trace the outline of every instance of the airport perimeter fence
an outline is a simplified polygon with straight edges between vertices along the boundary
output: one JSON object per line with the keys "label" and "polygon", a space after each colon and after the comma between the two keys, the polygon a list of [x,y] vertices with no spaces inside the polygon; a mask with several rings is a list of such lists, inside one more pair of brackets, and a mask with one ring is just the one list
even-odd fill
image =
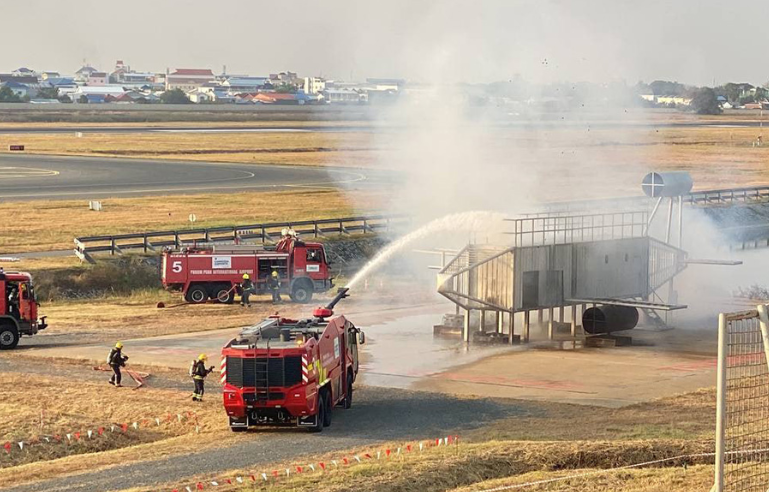
{"label": "airport perimeter fence", "polygon": [[285,229],[291,229],[301,237],[323,238],[329,235],[362,234],[381,232],[386,232],[410,222],[410,217],[406,215],[370,215],[314,220],[239,225],[233,226],[156,231],[126,234],[80,237],[74,239],[74,254],[83,261],[94,262],[93,253],[121,254],[127,250],[141,250],[146,253],[154,252],[166,247],[173,248],[206,244],[257,243],[265,245],[277,242]]}

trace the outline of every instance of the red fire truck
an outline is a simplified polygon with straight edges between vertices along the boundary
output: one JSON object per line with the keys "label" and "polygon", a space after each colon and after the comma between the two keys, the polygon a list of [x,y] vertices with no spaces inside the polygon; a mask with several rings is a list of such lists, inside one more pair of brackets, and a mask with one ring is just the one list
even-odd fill
{"label": "red fire truck", "polygon": [[3,295],[0,301],[0,349],[12,349],[16,347],[22,335],[30,336],[47,327],[46,316],[41,317],[38,321],[38,306],[31,275],[25,272],[5,272],[0,267],[0,290]]}
{"label": "red fire truck", "polygon": [[332,317],[334,305],[346,295],[348,289],[341,289],[334,300],[325,307],[316,308],[313,319],[293,320],[273,316],[252,327],[246,328],[222,349],[221,379],[223,384],[223,401],[232,431],[243,431],[252,426],[269,425],[294,425],[318,432],[330,425],[333,407],[339,405],[348,410],[352,406],[353,386],[359,368],[358,345],[365,343],[365,335],[343,316]]}
{"label": "red fire truck", "polygon": [[181,290],[185,300],[192,303],[205,303],[209,298],[224,303],[233,303],[236,287],[248,273],[258,294],[268,292],[267,281],[273,271],[278,271],[281,283],[281,292],[288,294],[293,301],[303,303],[310,302],[314,292],[324,292],[333,287],[324,247],[319,243],[305,243],[292,234],[286,234],[274,248],[259,247],[254,245],[191,246],[177,251],[165,250],[162,259],[162,282],[164,287],[174,290]]}

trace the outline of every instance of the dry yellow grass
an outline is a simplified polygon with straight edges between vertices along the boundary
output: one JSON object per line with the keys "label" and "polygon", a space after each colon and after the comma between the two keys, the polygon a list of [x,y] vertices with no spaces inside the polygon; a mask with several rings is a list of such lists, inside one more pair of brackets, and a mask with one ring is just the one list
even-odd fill
{"label": "dry yellow grass", "polygon": [[72,134],[52,134],[0,135],[0,149],[6,150],[10,144],[23,143],[28,153],[47,154],[111,156],[190,160],[216,162],[231,162],[260,164],[325,165],[363,167],[372,163],[373,137],[371,133],[323,132],[294,132],[288,133],[162,133],[140,134],[88,133],[79,138]]}
{"label": "dry yellow grass", "polygon": [[40,201],[17,203],[0,203],[0,228],[3,232],[0,242],[0,251],[8,252],[29,251],[41,251],[72,248],[74,237],[107,234],[189,228],[188,215],[193,212],[197,217],[196,228],[239,224],[327,218],[377,211],[385,196],[383,192],[373,192],[325,190],[300,190],[283,192],[243,193],[108,199],[102,200],[104,212],[88,211],[87,203],[80,201]]}
{"label": "dry yellow grass", "polygon": [[[39,442],[21,450],[15,447],[10,454],[0,453],[0,482],[6,483],[3,476],[17,465],[42,460],[62,459],[66,461],[73,455],[104,451],[153,442],[179,436],[196,434],[196,429],[204,433],[228,431],[221,423],[219,401],[208,401],[201,405],[190,405],[188,392],[154,388],[150,386],[134,391],[129,377],[124,374],[126,388],[115,388],[106,384],[107,372],[100,383],[84,381],[79,372],[71,370],[77,366],[56,364],[52,361],[38,361],[52,368],[50,376],[32,374],[0,373],[0,442]],[[118,426],[123,423],[130,425],[125,435]],[[104,436],[98,437],[98,427],[104,428]],[[52,442],[44,442],[43,436],[49,436]],[[88,429],[92,431],[93,438],[87,438]],[[150,453],[145,451],[142,456],[145,460]],[[60,442],[53,439],[56,434],[61,438]],[[117,425],[113,433],[110,425]],[[139,429],[132,428],[135,421]],[[79,439],[74,436],[76,432],[80,434]],[[65,437],[69,432],[71,440]]]}

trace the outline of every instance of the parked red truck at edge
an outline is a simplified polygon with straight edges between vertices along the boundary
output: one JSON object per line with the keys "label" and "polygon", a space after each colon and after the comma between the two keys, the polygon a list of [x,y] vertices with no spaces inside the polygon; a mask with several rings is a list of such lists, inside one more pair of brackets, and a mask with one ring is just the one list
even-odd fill
{"label": "parked red truck at edge", "polygon": [[257,293],[268,292],[267,281],[272,271],[278,271],[281,282],[281,293],[288,294],[293,301],[303,303],[310,302],[314,292],[324,292],[334,287],[323,244],[300,241],[295,235],[288,234],[273,248],[261,247],[253,245],[237,245],[189,247],[176,251],[164,251],[162,259],[162,282],[165,288],[181,291],[186,301],[193,303],[204,303],[210,298],[226,304],[233,302],[235,295],[235,286],[241,282],[244,274],[249,274]]}
{"label": "parked red truck at edge", "polygon": [[365,343],[365,335],[343,316],[332,317],[334,305],[346,295],[347,289],[340,289],[335,299],[324,308],[316,308],[313,319],[293,320],[272,316],[254,326],[246,328],[222,349],[221,377],[223,388],[223,401],[232,431],[243,431],[253,426],[268,425],[294,425],[318,432],[331,423],[332,410],[336,405],[348,409],[352,406],[353,386],[359,368],[358,343]]}
{"label": "parked red truck at edge", "polygon": [[48,327],[45,316],[38,318],[38,305],[31,274],[24,272],[7,272],[0,268],[0,292],[4,295],[0,299],[0,350],[12,349],[16,347],[21,336],[31,336]]}

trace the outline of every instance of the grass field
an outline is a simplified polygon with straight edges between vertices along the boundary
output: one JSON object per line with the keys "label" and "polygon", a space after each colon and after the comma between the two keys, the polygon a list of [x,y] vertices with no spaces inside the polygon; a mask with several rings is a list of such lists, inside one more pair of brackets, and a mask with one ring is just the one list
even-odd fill
{"label": "grass field", "polygon": [[[613,410],[551,403],[515,402],[524,414],[472,431],[460,431],[460,445],[406,453],[406,442],[393,441],[285,462],[278,462],[252,470],[233,470],[212,476],[190,477],[188,483],[249,475],[264,470],[292,468],[320,462],[329,463],[328,472],[293,474],[261,488],[222,484],[217,491],[264,490],[279,492],[311,490],[322,492],[358,490],[379,491],[468,491],[584,473],[597,474],[587,478],[575,478],[528,490],[626,490],[650,492],[663,485],[672,492],[694,490],[693,485],[706,484],[713,478],[708,458],[678,459],[656,468],[603,472],[610,469],[667,457],[707,452],[712,449],[714,391],[702,391]],[[50,375],[0,373],[0,435],[6,439],[33,442],[36,437],[80,431],[82,442],[77,445],[40,445],[10,456],[0,456],[0,480],[5,486],[107,467],[112,464],[144,461],[163,456],[182,456],[193,446],[200,451],[229,445],[234,439],[222,417],[219,399],[215,395],[201,405],[189,406],[188,393],[172,386],[174,381],[187,381],[178,373],[157,368],[146,389],[113,388],[105,384],[106,372],[83,378],[90,368],[78,363],[50,360]],[[83,438],[87,430],[122,422],[138,422],[140,428],[102,440]],[[384,457],[332,468],[331,461],[368,453],[375,457],[378,450]],[[177,422],[167,417],[181,414],[194,409],[199,435],[189,421]],[[13,360],[30,363],[23,355],[13,354]],[[181,484],[169,484],[159,489],[170,490]],[[54,399],[47,398],[53,391],[63,397]],[[398,447],[404,447],[401,456],[393,453]],[[384,458],[386,449],[392,450],[391,458]],[[252,439],[269,438],[253,433]],[[24,384],[24,393],[13,390]],[[156,426],[156,416],[165,422]]]}
{"label": "grass field", "polygon": [[[381,453],[382,458],[368,460],[348,466],[329,467],[327,472],[294,474],[255,488],[223,485],[225,491],[266,490],[280,492],[307,490],[334,492],[358,490],[377,491],[479,491],[499,486],[521,484],[533,481],[559,479],[553,482],[523,489],[537,491],[576,490],[653,492],[664,489],[673,492],[698,490],[712,483],[712,458],[675,459],[654,467],[611,471],[613,469],[668,457],[711,452],[713,447],[714,392],[702,391],[615,410],[598,409],[566,405],[525,403],[528,413],[536,416],[503,420],[487,428],[463,433],[458,446],[430,448],[423,452],[406,453],[404,442],[383,443],[374,447],[312,457],[312,461],[273,464],[265,470],[305,467],[310,462],[331,462],[347,456]],[[214,477],[191,477],[190,483],[249,475],[260,470],[232,470]],[[644,421],[653,422],[642,428],[636,425],[630,433],[624,423]],[[403,454],[385,458],[387,449],[393,451],[402,446]],[[582,474],[589,476],[559,480],[564,477]]]}
{"label": "grass field", "polygon": [[378,211],[380,203],[387,196],[382,192],[341,191],[333,190],[296,190],[298,191],[191,195],[159,197],[103,199],[103,212],[89,211],[86,201],[35,201],[19,203],[9,202],[0,203],[0,252],[40,251],[73,248],[73,238],[83,236],[189,228],[188,215],[194,213],[197,218],[195,228],[228,225],[337,217]]}

